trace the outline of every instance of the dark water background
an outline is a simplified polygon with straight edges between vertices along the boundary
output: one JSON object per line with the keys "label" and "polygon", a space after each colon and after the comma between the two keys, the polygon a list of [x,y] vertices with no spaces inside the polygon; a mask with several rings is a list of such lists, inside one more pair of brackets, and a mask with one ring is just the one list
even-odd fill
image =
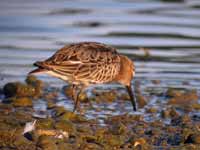
{"label": "dark water background", "polygon": [[[140,89],[143,95],[149,97],[148,106],[154,105],[155,101],[162,101],[162,97],[158,97],[154,95],[150,95],[149,91],[157,93],[165,91],[169,87],[192,89],[200,89],[200,0],[189,0],[173,2],[164,2],[157,0],[109,0],[105,1],[99,0],[71,0],[66,1],[62,0],[58,1],[52,0],[0,0],[0,84],[1,86],[10,81],[23,81],[29,71],[33,68],[32,63],[38,60],[42,60],[50,56],[59,48],[68,43],[84,41],[93,41],[102,42],[116,47],[119,52],[127,55],[131,58],[135,60],[136,70],[136,80],[140,82]],[[48,82],[50,86],[62,87],[65,83],[63,81],[47,76],[40,76],[41,79]],[[109,105],[109,109],[98,114],[103,116],[110,114],[109,110],[114,110],[117,115],[121,110],[114,109],[120,104],[117,102]],[[71,108],[71,103],[67,99],[61,96],[58,104]],[[137,48],[144,47],[150,48],[149,52],[150,56],[145,57],[145,52]],[[127,102],[121,107],[126,107],[125,113],[132,108]],[[153,84],[151,80],[160,80],[161,84]],[[45,109],[42,100],[40,109]],[[162,104],[156,106],[162,108]],[[141,108],[138,113],[142,112]]]}

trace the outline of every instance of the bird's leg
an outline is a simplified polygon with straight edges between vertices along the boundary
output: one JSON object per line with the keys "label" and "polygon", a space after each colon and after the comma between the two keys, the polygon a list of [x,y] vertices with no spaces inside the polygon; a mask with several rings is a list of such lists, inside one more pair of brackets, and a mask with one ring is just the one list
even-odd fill
{"label": "bird's leg", "polygon": [[83,88],[81,88],[79,89],[77,85],[73,85],[73,97],[75,102],[74,105],[73,112],[75,112],[77,108],[78,106],[79,108],[79,96],[80,94],[83,90]]}
{"label": "bird's leg", "polygon": [[131,102],[133,107],[133,110],[136,111],[136,101],[135,103],[136,99],[134,92],[131,87],[131,83],[130,85],[126,86],[126,88],[130,97]]}
{"label": "bird's leg", "polygon": [[80,91],[82,90],[79,90],[76,95],[75,102],[73,110],[74,113],[76,110],[78,106],[79,108],[79,95],[81,92]]}
{"label": "bird's leg", "polygon": [[80,87],[76,86],[76,90],[74,91],[78,91],[77,92],[74,99],[75,101],[73,112],[75,112],[77,108],[77,107],[81,107],[79,105],[79,96],[86,88],[87,90],[87,85],[80,85],[78,86]]}
{"label": "bird's leg", "polygon": [[74,101],[76,98],[76,92],[77,86],[74,84],[72,84],[72,97]]}
{"label": "bird's leg", "polygon": [[[79,98],[80,90],[79,91],[77,85],[73,84],[72,87],[73,92],[72,96],[73,94],[73,99],[75,103],[74,104],[73,112],[75,112],[78,105]],[[78,91],[77,92],[77,90],[78,90]]]}

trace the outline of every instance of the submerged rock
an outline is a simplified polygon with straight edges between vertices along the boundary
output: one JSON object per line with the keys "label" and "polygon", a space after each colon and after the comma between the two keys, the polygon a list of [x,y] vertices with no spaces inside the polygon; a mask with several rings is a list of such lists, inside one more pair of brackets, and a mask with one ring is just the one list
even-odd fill
{"label": "submerged rock", "polygon": [[190,90],[192,91],[185,92],[181,94],[176,94],[176,96],[172,97],[174,98],[169,99],[168,104],[173,105],[186,105],[194,103],[197,103],[198,98],[197,91],[195,90]]}
{"label": "submerged rock", "polygon": [[41,80],[39,80],[33,76],[28,76],[26,80],[26,82],[27,84],[19,82],[12,82],[5,84],[4,88],[3,86],[3,91],[6,97],[37,97],[41,96],[42,93],[43,83]]}
{"label": "submerged rock", "polygon": [[36,91],[34,87],[29,85],[23,84],[25,83],[15,82],[10,82],[12,83],[8,83],[4,86],[3,90],[6,97],[12,97],[14,96],[19,97],[34,96],[36,93]]}

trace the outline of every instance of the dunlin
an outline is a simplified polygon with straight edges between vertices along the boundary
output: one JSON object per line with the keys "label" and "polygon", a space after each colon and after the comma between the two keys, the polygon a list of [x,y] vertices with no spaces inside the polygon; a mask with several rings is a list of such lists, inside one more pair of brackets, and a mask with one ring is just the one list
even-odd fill
{"label": "dunlin", "polygon": [[79,95],[83,89],[87,87],[92,84],[98,84],[116,82],[121,84],[125,86],[130,97],[131,102],[133,107],[133,110],[136,111],[136,106],[134,93],[131,87],[131,81],[135,75],[135,68],[133,62],[126,56],[117,53],[116,49],[107,45],[101,43],[93,42],[82,42],[80,43],[67,45],[60,49],[51,57],[44,61],[39,61],[33,64],[38,67],[38,68],[30,72],[29,74],[45,73],[69,82],[73,85],[73,98],[75,102],[73,111],[75,111],[77,107],[78,103]]}

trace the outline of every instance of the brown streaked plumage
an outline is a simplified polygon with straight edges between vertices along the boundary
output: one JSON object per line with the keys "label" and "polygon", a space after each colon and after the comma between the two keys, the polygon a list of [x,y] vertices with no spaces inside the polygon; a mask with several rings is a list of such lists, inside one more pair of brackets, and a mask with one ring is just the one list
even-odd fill
{"label": "brown streaked plumage", "polygon": [[83,88],[76,94],[76,90],[79,85],[86,87],[92,84],[108,83],[113,82],[117,82],[125,86],[127,90],[131,100],[133,106],[133,110],[136,111],[135,97],[133,92],[131,88],[131,81],[135,74],[135,70],[133,62],[127,57],[118,53],[115,48],[106,45],[101,43],[93,42],[80,42],[82,43],[72,44],[65,46],[59,50],[51,57],[45,61],[39,62],[34,63],[38,68],[30,72],[29,74],[42,73],[46,73],[48,74],[69,82],[73,84],[73,97],[75,101],[74,110],[75,112],[78,102],[78,96]]}

